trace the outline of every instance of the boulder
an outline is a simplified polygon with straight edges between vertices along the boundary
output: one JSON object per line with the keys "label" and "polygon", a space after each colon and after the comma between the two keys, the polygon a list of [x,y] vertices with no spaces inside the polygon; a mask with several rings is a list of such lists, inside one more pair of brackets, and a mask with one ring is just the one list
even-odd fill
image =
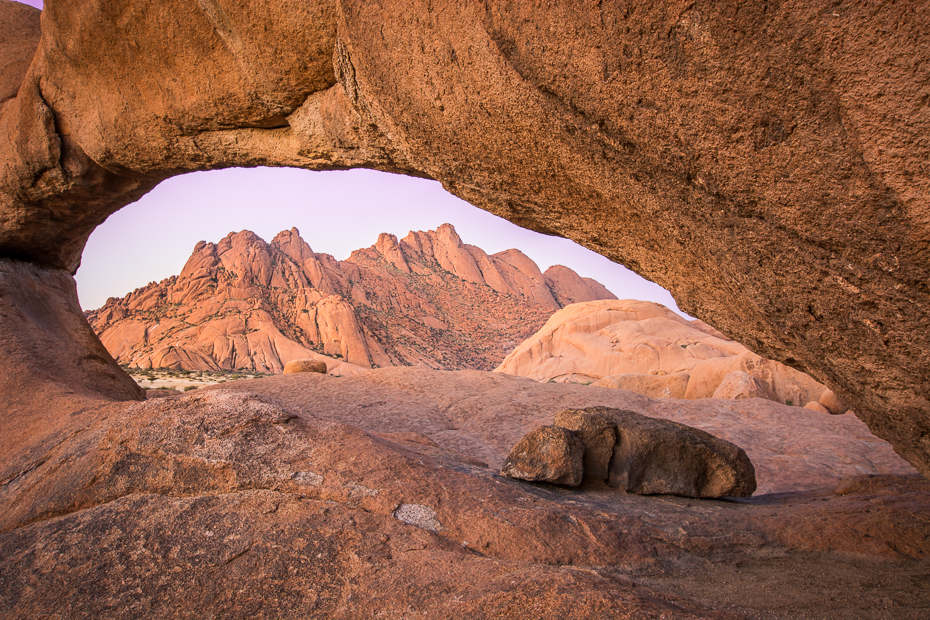
{"label": "boulder", "polygon": [[746,453],[738,446],[697,429],[667,420],[651,418],[630,411],[594,406],[583,411],[608,417],[617,424],[617,439],[610,466],[608,485],[633,493],[646,495],[669,494],[703,498],[727,496],[750,497],[756,488],[755,470]]}
{"label": "boulder", "polygon": [[811,401],[804,405],[804,409],[815,411],[819,413],[827,414],[831,413],[823,405],[818,402]]}
{"label": "boulder", "polygon": [[327,374],[327,365],[323,361],[310,358],[303,359],[293,360],[286,363],[283,370],[283,374],[287,374],[306,373],[305,372]]}
{"label": "boulder", "polygon": [[713,394],[712,398],[733,399],[769,398],[769,392],[761,381],[757,378],[743,371],[737,370],[726,374]]}
{"label": "boulder", "polygon": [[845,405],[836,395],[832,390],[827,389],[821,396],[819,400],[819,403],[832,414],[839,415],[846,413],[848,409]]}
{"label": "boulder", "polygon": [[583,482],[606,483],[609,472],[609,466],[616,441],[616,428],[614,423],[609,417],[574,409],[568,409],[560,412],[555,416],[554,425],[572,431],[584,445],[583,463],[584,467]]}
{"label": "boulder", "polygon": [[582,441],[569,430],[556,426],[541,426],[526,434],[512,449],[501,470],[501,475],[515,479],[536,482],[547,482],[569,486],[579,486],[583,478],[583,459],[584,447]]}

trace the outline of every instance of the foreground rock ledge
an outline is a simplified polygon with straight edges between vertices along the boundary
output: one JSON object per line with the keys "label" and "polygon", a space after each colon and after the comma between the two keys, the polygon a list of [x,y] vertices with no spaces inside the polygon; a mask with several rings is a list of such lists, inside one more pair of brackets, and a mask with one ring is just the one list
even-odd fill
{"label": "foreground rock ledge", "polygon": [[[899,464],[883,471],[914,472],[877,442],[844,443],[864,426],[852,417],[816,414],[818,433],[791,431],[796,409],[760,400],[756,417],[746,416],[750,402],[663,402],[609,389],[546,384],[486,373],[383,369],[348,378],[306,373],[245,381],[140,403],[100,403],[32,415],[34,429],[25,439],[13,436],[14,414],[0,417],[0,610],[1,617],[138,618],[183,617],[203,608],[227,618],[370,617],[403,618],[414,610],[425,618],[706,618],[889,615],[903,618],[930,605],[928,581],[930,484],[913,474],[842,479],[860,466],[853,459]],[[824,488],[732,501],[628,495],[592,488],[578,490],[510,481],[495,474],[516,439],[572,404],[586,408],[598,403],[640,413],[679,412],[731,439],[735,432],[754,455],[767,488],[788,489],[799,480],[818,480]],[[772,460],[791,475],[779,480],[769,473]],[[765,595],[746,596],[765,582]],[[833,470],[846,459],[847,471]]]}
{"label": "foreground rock ledge", "polygon": [[766,357],[806,370],[829,387],[905,458],[930,475],[930,259],[930,150],[926,87],[930,77],[930,20],[919,2],[835,4],[825,1],[746,5],[740,2],[653,3],[635,7],[616,1],[566,6],[415,0],[407,3],[329,2],[162,2],[143,11],[130,0],[92,0],[84,2],[50,1],[42,16],[42,38],[19,4],[0,1],[0,53],[4,54],[0,121],[0,255],[74,272],[89,233],[109,216],[173,174],[231,166],[280,165],[317,170],[364,167],[436,178],[452,193],[520,225],[572,239],[671,289],[681,307]]}

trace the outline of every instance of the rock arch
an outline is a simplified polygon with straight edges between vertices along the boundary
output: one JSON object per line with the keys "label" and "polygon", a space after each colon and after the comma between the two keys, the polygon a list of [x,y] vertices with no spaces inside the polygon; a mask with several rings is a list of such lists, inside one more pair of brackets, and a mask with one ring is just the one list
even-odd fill
{"label": "rock arch", "polygon": [[8,60],[0,77],[0,234],[4,393],[24,386],[11,369],[42,368],[29,385],[50,384],[123,397],[133,394],[68,300],[68,274],[76,269],[86,236],[110,214],[175,173],[229,166],[274,165],[321,169],[366,167],[436,178],[452,193],[523,226],[570,238],[669,288],[681,306],[762,354],[806,370],[839,393],[871,427],[925,474],[930,473],[930,205],[929,28],[919,2],[835,7],[827,2],[740,3],[565,3],[556,7],[534,3],[414,1],[402,3],[201,0],[46,2],[39,38],[37,12],[6,0],[0,2],[0,54]]}

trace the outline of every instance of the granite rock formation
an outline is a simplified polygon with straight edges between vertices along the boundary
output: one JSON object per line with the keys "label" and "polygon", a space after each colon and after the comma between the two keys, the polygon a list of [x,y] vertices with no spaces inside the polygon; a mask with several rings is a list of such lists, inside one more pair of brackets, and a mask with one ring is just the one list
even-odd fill
{"label": "granite rock formation", "polygon": [[339,375],[354,371],[345,364],[363,368],[403,365],[420,365],[436,369],[490,369],[501,362],[505,354],[535,331],[564,301],[615,298],[600,284],[559,265],[542,273],[533,261],[514,248],[490,256],[475,246],[464,244],[451,225],[446,224],[431,232],[412,232],[399,242],[394,235],[382,234],[374,246],[353,252],[345,262],[313,252],[294,229],[280,233],[268,244],[249,231],[233,233],[215,244],[200,241],[179,275],[138,289],[119,299],[111,298],[102,308],[87,313],[90,324],[117,361],[136,368],[238,369],[277,373],[291,360],[314,356]]}
{"label": "granite rock formation", "polygon": [[755,471],[745,451],[733,444],[698,429],[667,420],[652,418],[630,411],[605,407],[593,407],[585,409],[567,409],[555,415],[554,425],[535,428],[520,439],[510,452],[500,474],[513,479],[577,487],[583,481],[618,488],[624,492],[646,495],[666,494],[697,498],[748,497],[756,490]]}
{"label": "granite rock formation", "polygon": [[[800,433],[798,409],[770,402],[654,400],[628,392],[565,384],[542,384],[521,378],[475,371],[446,372],[387,367],[345,377],[308,373],[274,376],[143,402],[96,401],[65,417],[39,407],[25,413],[34,427],[26,436],[10,433],[13,415],[0,417],[0,613],[3,617],[138,618],[182,617],[206,608],[223,617],[407,617],[412,609],[424,617],[520,618],[713,617],[893,615],[904,618],[930,604],[926,590],[930,485],[853,417],[806,412],[809,425]],[[595,406],[612,407],[692,425],[744,446],[757,467],[760,492],[776,494],[733,502],[627,495],[600,488],[562,489],[511,481],[495,475],[512,445],[532,428],[552,424],[557,411]],[[745,595],[764,581],[766,596]]]}
{"label": "granite rock formation", "polygon": [[[698,320],[687,320],[659,304],[635,300],[604,300],[574,304],[554,314],[540,330],[509,354],[495,371],[545,381],[569,381],[630,390],[656,398],[761,398],[802,406],[809,402],[830,402],[833,413],[845,413],[845,407],[828,388],[801,372],[755,354]],[[738,390],[730,384],[741,374],[750,376],[753,389]]]}
{"label": "granite rock formation", "polygon": [[327,374],[328,370],[326,363],[312,358],[307,358],[288,361],[285,365],[281,374],[293,374],[307,372],[313,372]]}
{"label": "granite rock formation", "polygon": [[501,475],[513,479],[534,482],[545,482],[572,487],[576,487],[581,484],[585,473],[583,456],[585,451],[582,441],[570,430],[556,425],[539,426],[523,436],[513,447],[507,457],[501,470]]}
{"label": "granite rock formation", "polygon": [[810,373],[829,387],[905,457],[930,474],[930,293],[928,289],[930,117],[926,92],[930,54],[926,18],[920,2],[836,5],[826,0],[745,6],[742,2],[632,5],[622,2],[564,5],[419,1],[375,5],[360,1],[163,2],[144,9],[130,1],[49,2],[43,14],[41,39],[35,40],[35,13],[24,22],[21,5],[0,1],[3,63],[17,66],[3,77],[4,93],[17,92],[0,106],[0,256],[73,272],[93,227],[167,177],[189,171],[232,166],[279,165],[319,170],[360,166],[435,178],[456,195],[525,227],[568,237],[670,289],[685,312],[700,317],[759,354]]}

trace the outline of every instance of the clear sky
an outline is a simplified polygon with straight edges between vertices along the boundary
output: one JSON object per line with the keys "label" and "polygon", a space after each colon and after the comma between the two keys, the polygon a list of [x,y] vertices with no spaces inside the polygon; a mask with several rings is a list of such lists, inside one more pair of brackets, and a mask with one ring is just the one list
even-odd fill
{"label": "clear sky", "polygon": [[525,230],[463,201],[445,191],[438,182],[367,170],[316,172],[284,168],[254,168],[192,173],[166,180],[140,200],[115,213],[90,236],[77,277],[79,297],[84,310],[100,307],[109,296],[120,297],[138,287],[179,273],[198,240],[217,241],[230,232],[249,229],[268,242],[279,232],[296,226],[312,249],[346,259],[352,250],[373,245],[382,231],[392,233],[401,238],[411,230],[431,230],[446,222],[454,225],[463,241],[493,253],[516,247],[533,259],[542,270],[554,264],[564,264],[585,277],[594,277],[619,297],[656,301],[677,310],[669,292],[603,257],[568,240]]}
{"label": "clear sky", "polygon": [[[601,256],[567,240],[531,232],[474,207],[446,192],[437,182],[363,170],[324,172],[260,168],[194,173],[167,180],[143,198],[111,216],[90,238],[76,277],[81,304],[85,310],[101,307],[108,297],[121,297],[134,289],[179,273],[198,240],[217,241],[230,232],[250,229],[268,242],[280,231],[296,226],[315,252],[325,252],[344,260],[352,250],[373,245],[381,232],[390,232],[401,238],[411,230],[430,230],[446,222],[453,224],[463,241],[493,253],[516,247],[525,253],[544,270],[555,263],[568,266],[583,276],[597,279],[619,297],[655,301],[679,311],[669,292]],[[19,0],[41,10],[42,0]]]}

